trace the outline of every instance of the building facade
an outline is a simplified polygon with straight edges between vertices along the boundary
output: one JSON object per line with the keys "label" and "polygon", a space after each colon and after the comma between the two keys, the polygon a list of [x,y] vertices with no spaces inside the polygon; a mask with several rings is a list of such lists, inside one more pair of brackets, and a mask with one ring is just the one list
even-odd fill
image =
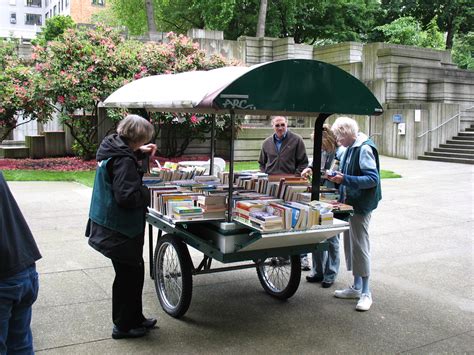
{"label": "building facade", "polygon": [[9,37],[20,38],[27,41],[33,39],[45,24],[48,19],[58,15],[69,15],[77,23],[90,23],[93,14],[100,11],[106,7],[106,0],[0,0],[0,38],[5,38]]}

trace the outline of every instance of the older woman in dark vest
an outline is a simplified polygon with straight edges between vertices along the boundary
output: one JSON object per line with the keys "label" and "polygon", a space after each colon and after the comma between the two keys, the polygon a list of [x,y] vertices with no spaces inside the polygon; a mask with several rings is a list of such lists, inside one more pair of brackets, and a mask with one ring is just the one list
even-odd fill
{"label": "older woman in dark vest", "polygon": [[359,299],[355,310],[362,311],[368,311],[372,304],[372,295],[369,288],[370,266],[371,259],[370,254],[370,244],[368,231],[371,213],[377,206],[381,198],[380,173],[379,157],[375,144],[365,134],[360,133],[356,121],[347,117],[339,117],[331,127],[340,145],[347,147],[341,161],[341,170],[335,177],[328,177],[329,180],[340,185],[340,201],[352,205],[354,209],[354,215],[350,217],[350,228],[349,233],[344,233],[344,243],[346,262],[348,270],[352,270],[354,278],[354,284],[346,289],[335,291],[335,297],[349,299]]}
{"label": "older woman in dark vest", "polygon": [[147,154],[154,155],[157,147],[153,144],[147,144],[152,138],[154,131],[152,124],[140,116],[134,115],[129,115],[118,124],[117,133],[106,137],[101,143],[96,156],[98,162],[89,215],[89,221],[86,232],[91,246],[105,256],[111,259],[115,272],[112,294],[112,316],[114,325],[112,335],[113,339],[140,337],[146,335],[147,331],[155,326],[156,319],[146,319],[142,312],[142,293],[144,281],[144,271],[143,250],[146,207],[149,203],[149,191],[142,183],[143,173],[138,161]]}

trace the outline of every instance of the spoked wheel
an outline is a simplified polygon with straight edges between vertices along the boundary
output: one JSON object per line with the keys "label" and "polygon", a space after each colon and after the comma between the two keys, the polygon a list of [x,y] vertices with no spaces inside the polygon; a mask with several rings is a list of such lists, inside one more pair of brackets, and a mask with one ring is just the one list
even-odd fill
{"label": "spoked wheel", "polygon": [[178,236],[171,234],[167,234],[160,238],[155,248],[154,263],[154,277],[155,288],[161,305],[164,311],[173,317],[179,318],[185,314],[189,307],[192,296],[192,262],[186,245]]}
{"label": "spoked wheel", "polygon": [[272,296],[283,300],[289,298],[294,295],[299,286],[301,275],[301,263],[299,255],[292,255],[294,256],[280,257],[272,257],[258,263],[257,268],[257,272],[260,283],[266,292]]}

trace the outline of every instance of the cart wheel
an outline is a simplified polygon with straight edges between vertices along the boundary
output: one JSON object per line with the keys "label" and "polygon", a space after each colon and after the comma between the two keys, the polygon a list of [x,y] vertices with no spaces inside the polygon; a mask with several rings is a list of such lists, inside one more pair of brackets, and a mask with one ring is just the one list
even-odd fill
{"label": "cart wheel", "polygon": [[189,308],[192,296],[192,262],[186,244],[178,237],[172,234],[168,234],[160,238],[155,248],[154,261],[154,277],[155,288],[161,305],[164,311],[173,317],[178,318],[184,315]]}
{"label": "cart wheel", "polygon": [[272,296],[283,300],[289,298],[294,295],[299,286],[301,275],[301,263],[299,255],[292,255],[294,256],[268,258],[257,265],[257,272],[260,283],[266,292]]}

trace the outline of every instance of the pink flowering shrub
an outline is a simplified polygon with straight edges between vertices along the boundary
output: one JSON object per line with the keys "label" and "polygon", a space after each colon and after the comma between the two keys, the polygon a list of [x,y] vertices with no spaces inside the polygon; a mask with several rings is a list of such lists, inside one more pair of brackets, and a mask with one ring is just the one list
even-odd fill
{"label": "pink flowering shrub", "polygon": [[76,157],[71,157],[69,158],[56,158],[34,159],[0,159],[0,170],[45,170],[52,171],[50,170],[59,171],[82,171],[95,170],[97,164],[96,161],[85,161]]}
{"label": "pink flowering shrub", "polygon": [[25,120],[21,125],[33,120],[38,120],[40,123],[49,120],[52,108],[48,103],[44,96],[44,90],[43,81],[40,74],[35,68],[28,65],[21,59],[17,55],[14,42],[0,40],[0,142],[8,137],[11,131],[19,125],[17,116],[20,112]]}
{"label": "pink flowering shrub", "polygon": [[[67,30],[55,41],[48,42],[46,46],[36,46],[33,54],[34,68],[44,80],[44,94],[55,106],[64,125],[68,127],[75,141],[73,147],[74,152],[85,159],[93,159],[98,144],[97,131],[99,122],[97,116],[99,104],[114,91],[128,82],[152,75],[167,73],[174,73],[193,70],[206,70],[231,64],[218,55],[208,59],[195,43],[183,35],[168,34],[168,43],[143,43],[135,41],[125,41],[116,31],[99,25],[95,29],[73,28]],[[180,130],[180,135],[185,134],[187,142],[203,136],[195,133],[197,128],[203,126],[195,115],[193,120],[187,120]],[[163,126],[177,128],[173,115],[162,115],[155,120],[158,129]],[[108,110],[109,117],[116,122],[127,113],[117,110]],[[188,123],[196,129],[186,133]]]}

